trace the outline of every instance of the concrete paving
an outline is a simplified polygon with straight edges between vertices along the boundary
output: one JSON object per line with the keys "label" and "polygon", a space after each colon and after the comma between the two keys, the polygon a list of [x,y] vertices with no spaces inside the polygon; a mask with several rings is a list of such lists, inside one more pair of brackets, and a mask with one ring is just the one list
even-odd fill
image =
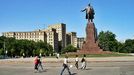
{"label": "concrete paving", "polygon": [[[134,57],[120,57],[120,59],[119,58],[112,57],[113,60],[112,61],[108,61],[104,60],[108,58],[101,58],[102,59],[103,59],[103,60],[101,60],[98,58],[97,57],[95,61],[95,59],[91,58],[87,58],[90,59],[88,61],[86,70],[77,70],[74,66],[71,68],[70,69],[72,73],[72,75],[134,75],[134,62],[132,58]],[[27,59],[12,59],[0,60],[0,75],[60,75],[60,73],[63,67],[62,66],[62,62],[61,64],[62,59],[58,59],[58,60],[54,58],[46,58],[47,60],[47,62],[44,62],[43,65],[44,71],[42,71],[35,73],[34,70],[34,64],[32,63],[33,59],[34,58],[25,58]],[[63,75],[68,75],[67,71],[65,71]],[[74,62],[69,63],[70,65],[74,65],[74,64]],[[14,62],[12,61],[12,62],[8,60],[15,60],[14,61]],[[57,62],[54,62],[54,60],[57,60]],[[73,57],[71,60],[73,61]],[[52,61],[52,59],[54,59],[53,62]],[[79,62],[79,66],[81,65]],[[25,61],[22,62],[22,60],[23,60]],[[113,61],[114,59],[116,61]],[[124,59],[127,58],[129,59]],[[97,60],[97,59],[99,59],[99,60]],[[118,59],[120,60],[116,60]],[[19,61],[21,60],[21,62]],[[51,62],[49,62],[50,60]],[[29,62],[30,61],[32,62]]]}
{"label": "concrete paving", "polygon": [[[86,61],[89,62],[121,62],[134,61],[134,56],[127,56],[123,57],[94,57],[86,58]],[[6,63],[17,62],[24,62],[29,63],[27,62],[31,63],[30,62],[32,63],[34,59],[34,57],[30,58],[20,58],[6,59],[0,59],[0,63],[4,63],[3,62],[5,63],[6,60]],[[63,62],[63,59],[65,58],[58,58],[60,59],[52,58],[42,58],[42,61],[47,63],[48,62],[55,63],[59,62]],[[69,58],[70,63],[71,62],[74,62],[75,58]],[[80,60],[82,59],[80,58],[79,58]]]}
{"label": "concrete paving", "polygon": [[[88,63],[86,70],[80,70],[82,69],[77,70],[75,67],[71,68],[70,69],[72,73],[72,75],[134,75],[134,62],[90,62],[92,63]],[[0,75],[60,75],[60,73],[63,67],[62,68],[62,63],[43,63],[43,65],[44,71],[42,71],[35,73],[33,67],[34,65],[30,63],[24,64],[25,63],[22,63],[18,64],[0,64]],[[68,75],[67,71],[65,71],[64,75]],[[69,63],[72,65],[74,65],[74,63]]]}

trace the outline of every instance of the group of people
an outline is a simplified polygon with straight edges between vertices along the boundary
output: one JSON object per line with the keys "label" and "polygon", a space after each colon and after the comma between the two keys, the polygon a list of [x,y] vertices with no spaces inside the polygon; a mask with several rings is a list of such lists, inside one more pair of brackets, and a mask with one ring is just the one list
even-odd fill
{"label": "group of people", "polygon": [[[86,58],[85,60],[86,55],[83,55],[83,58],[81,60],[81,67],[79,67],[79,59],[78,55],[76,55],[75,60],[75,67],[78,69],[86,69]],[[35,72],[41,71],[39,69],[40,67],[43,72],[43,65],[42,67],[41,57],[40,56],[36,56],[34,60],[34,64],[35,64],[34,66]],[[69,68],[74,66],[72,65],[67,64],[69,63],[68,56],[65,56],[63,64],[63,69],[61,71],[60,75],[62,75],[65,69],[67,69],[67,70],[69,74],[70,75],[71,75],[70,69]],[[59,56],[58,54],[58,57],[56,56],[58,60]]]}
{"label": "group of people", "polygon": [[[78,55],[76,55],[75,61],[75,65],[77,69],[82,69],[86,69],[86,58],[85,60],[86,55],[85,54],[81,60],[81,62],[82,64],[80,68],[79,67],[79,63],[78,65],[79,61]],[[72,65],[69,66],[68,64],[69,60],[68,62],[68,56],[65,56],[63,64],[63,68],[60,75],[62,75],[65,69],[67,69],[67,70],[69,74],[70,75],[71,75],[71,73],[69,67],[72,67]]]}
{"label": "group of people", "polygon": [[34,60],[34,64],[35,64],[34,66],[35,72],[38,72],[39,70],[40,67],[43,72],[43,65],[42,67],[41,57],[40,56],[36,56]]}
{"label": "group of people", "polygon": [[[81,65],[80,69],[86,69],[86,58],[85,60],[86,55],[83,55],[83,58],[81,60]],[[78,55],[76,55],[75,61],[75,65],[78,70],[79,68],[79,63],[78,65],[79,61]]]}

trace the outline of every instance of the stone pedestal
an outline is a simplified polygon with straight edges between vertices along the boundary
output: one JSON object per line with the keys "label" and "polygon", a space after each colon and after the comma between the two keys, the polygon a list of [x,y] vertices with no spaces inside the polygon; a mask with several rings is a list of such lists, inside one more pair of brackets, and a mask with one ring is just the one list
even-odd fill
{"label": "stone pedestal", "polygon": [[97,36],[97,31],[93,22],[89,22],[87,23],[86,32],[86,39],[82,47],[82,48],[79,52],[79,53],[84,54],[97,54],[102,52],[102,48],[101,50],[99,46],[98,47]]}

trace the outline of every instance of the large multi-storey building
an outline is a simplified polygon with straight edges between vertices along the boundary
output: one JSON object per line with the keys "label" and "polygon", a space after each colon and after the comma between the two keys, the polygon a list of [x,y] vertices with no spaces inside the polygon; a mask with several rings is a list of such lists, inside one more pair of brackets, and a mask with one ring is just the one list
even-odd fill
{"label": "large multi-storey building", "polygon": [[48,44],[49,42],[50,46],[51,44],[54,50],[54,52],[57,52],[58,50],[58,36],[55,29],[48,29],[50,30],[42,31],[42,30],[27,32],[7,32],[3,33],[3,36],[8,37],[13,37],[19,40],[22,39],[32,40],[36,42],[39,41],[44,41],[42,42],[47,41]]}
{"label": "large multi-storey building", "polygon": [[84,37],[81,37],[77,38],[77,48],[82,49],[82,46],[85,40],[85,38]]}
{"label": "large multi-storey building", "polygon": [[[59,24],[49,25],[48,28],[49,29],[53,28],[57,30],[55,31],[59,34],[58,35],[59,46],[60,46],[60,44],[63,49],[66,45],[66,24],[61,23]],[[59,47],[59,49],[60,49],[60,48]]]}
{"label": "large multi-storey building", "polygon": [[49,42],[50,46],[51,44],[55,52],[59,52],[61,46],[63,49],[66,45],[66,25],[62,23],[59,24],[49,25],[47,29],[43,30],[40,30],[28,32],[5,32],[4,31],[3,36],[8,37],[13,37],[17,39],[24,39],[36,41],[36,42],[41,40],[42,41],[47,41],[48,44]]}
{"label": "large multi-storey building", "polygon": [[3,36],[8,37],[13,37],[17,39],[24,39],[36,41],[36,42],[41,40],[42,41],[46,41],[46,37],[47,37],[45,32],[40,30],[36,31],[26,32],[7,32],[3,33]]}
{"label": "large multi-storey building", "polygon": [[76,32],[69,32],[71,33],[67,33],[66,36],[66,44],[69,45],[70,44],[74,46],[75,47],[77,47],[77,39]]}
{"label": "large multi-storey building", "polygon": [[47,44],[48,42],[51,46],[52,44],[52,48],[53,47],[55,51],[53,52],[58,52],[59,48],[58,50],[58,34],[56,33],[56,29],[52,29],[54,28],[46,30],[47,38]]}

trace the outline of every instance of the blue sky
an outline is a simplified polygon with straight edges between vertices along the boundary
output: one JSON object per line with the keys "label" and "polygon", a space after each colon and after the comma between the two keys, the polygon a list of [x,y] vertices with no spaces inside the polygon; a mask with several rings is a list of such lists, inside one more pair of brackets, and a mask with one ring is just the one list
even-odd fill
{"label": "blue sky", "polygon": [[[48,25],[60,23],[65,23],[67,28],[67,32],[71,32],[72,31],[77,32],[77,36],[82,37],[86,36],[85,35],[85,29],[87,21],[86,21],[85,17],[85,13],[79,11],[86,7],[90,0],[0,0],[0,36],[2,32],[17,31],[33,31],[33,30],[46,28]],[[95,25],[98,30],[98,33],[103,30],[103,31],[107,31],[108,30],[116,34],[118,40],[121,40],[130,39],[134,38],[134,0],[91,0],[91,4],[94,8],[95,12],[95,17],[94,21]]]}

